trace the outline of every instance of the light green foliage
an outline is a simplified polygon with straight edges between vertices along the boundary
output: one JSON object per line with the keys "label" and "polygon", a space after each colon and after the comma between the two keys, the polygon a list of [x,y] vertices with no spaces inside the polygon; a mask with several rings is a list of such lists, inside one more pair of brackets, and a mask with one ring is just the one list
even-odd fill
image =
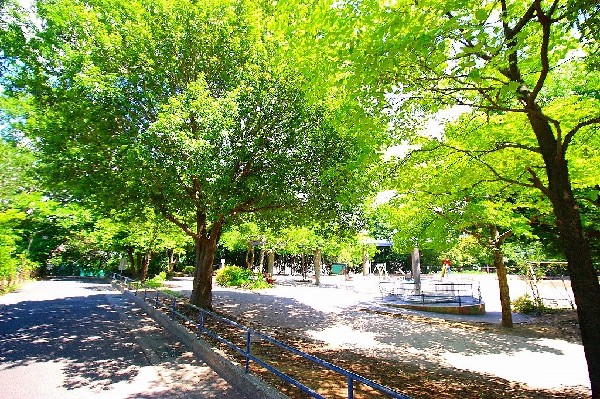
{"label": "light green foliage", "polygon": [[242,250],[246,250],[249,241],[263,241],[266,234],[259,227],[255,222],[245,222],[234,226],[230,226],[228,230],[223,233],[220,241],[221,245],[231,251]]}
{"label": "light green foliage", "polygon": [[[288,81],[254,79],[219,98],[212,97],[205,81],[201,80],[190,86],[184,94],[169,101],[151,128],[141,134],[140,143],[129,155],[128,161],[141,167],[139,186],[145,189],[148,198],[161,212],[187,218],[185,211],[199,210],[207,215],[209,222],[243,213],[281,209],[323,209],[344,190],[338,177],[329,173],[356,152],[354,144],[338,134],[323,117],[320,110],[305,103],[300,92]],[[189,198],[195,191],[196,201]]]}
{"label": "light green foliage", "polygon": [[159,288],[163,285],[166,280],[167,276],[166,277],[166,272],[160,272],[160,273],[152,278],[145,281],[145,285],[152,288]]}
{"label": "light green foliage", "polygon": [[[339,213],[351,214],[372,185],[367,165],[377,159],[378,138],[372,122],[370,131],[347,124],[348,116],[364,114],[354,101],[330,101],[307,96],[303,78],[286,65],[275,50],[280,32],[272,31],[271,14],[274,4],[241,0],[187,1],[95,1],[62,0],[38,3],[36,24],[24,18],[2,28],[0,39],[3,55],[14,71],[5,79],[8,94],[26,93],[29,107],[23,108],[23,131],[36,142],[41,154],[40,169],[56,190],[64,190],[109,214],[116,209],[134,216],[150,207],[178,226],[206,251],[197,251],[196,265],[204,265],[204,277],[210,275],[213,253],[223,227],[244,213],[267,212],[298,222],[306,218],[339,219]],[[340,222],[351,225],[352,216]]]}
{"label": "light green foliage", "polygon": [[317,231],[313,228],[303,226],[301,227],[289,227],[282,230],[281,233],[280,238],[282,242],[282,247],[285,252],[293,254],[310,254],[317,249],[323,249],[325,245],[325,239],[317,233]]}
{"label": "light green foliage", "polygon": [[[443,253],[443,258],[449,259],[452,265],[453,271],[459,271],[468,270],[475,266],[478,270],[485,265],[490,263],[491,256],[489,251],[479,243],[475,237],[462,235],[457,241],[456,245],[452,246],[449,250]],[[439,263],[441,265],[443,259],[439,259],[438,265]]]}
{"label": "light green foliage", "polygon": [[26,215],[13,209],[10,209],[5,211],[0,212],[0,279],[9,279],[13,277],[17,274],[19,263],[15,257],[17,248],[16,243],[20,237],[14,232],[12,228],[18,220],[24,219]]}
{"label": "light green foliage", "polygon": [[[254,8],[250,2],[216,1],[197,3],[185,1],[147,1],[85,2],[65,0],[56,2],[39,2],[38,9],[40,19],[45,22],[38,27],[15,28],[10,31],[16,35],[2,35],[0,44],[9,60],[19,59],[21,67],[14,65],[16,79],[7,86],[39,94],[31,98],[38,103],[29,110],[24,131],[39,138],[43,157],[42,166],[47,176],[58,186],[67,188],[73,193],[93,200],[102,199],[102,205],[123,207],[137,192],[128,182],[135,170],[124,170],[123,160],[139,129],[146,129],[156,118],[161,106],[173,95],[180,93],[204,71],[213,71],[206,77],[211,90],[216,93],[233,84],[239,75],[234,71],[262,53],[255,28],[244,17],[254,18]],[[25,30],[30,37],[29,42],[18,36],[19,30]],[[24,42],[21,46],[15,45],[15,40]]]}
{"label": "light green foliage", "polygon": [[236,266],[231,266],[227,265],[218,270],[215,277],[215,281],[220,285],[226,287],[239,287],[251,289],[262,289],[272,287],[264,279],[263,275],[260,273],[254,273],[247,269]]}

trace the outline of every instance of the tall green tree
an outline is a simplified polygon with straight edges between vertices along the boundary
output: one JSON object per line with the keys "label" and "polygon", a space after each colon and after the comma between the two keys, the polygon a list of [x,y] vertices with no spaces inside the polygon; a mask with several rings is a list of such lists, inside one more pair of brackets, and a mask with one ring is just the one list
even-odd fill
{"label": "tall green tree", "polygon": [[[298,8],[315,28],[298,41],[300,49],[309,41],[316,48],[313,53],[324,52],[323,58],[329,68],[337,62],[345,68],[339,73],[316,74],[322,84],[336,79],[364,97],[366,103],[401,111],[394,123],[397,129],[407,133],[404,137],[410,140],[419,124],[427,114],[460,104],[484,115],[502,115],[507,118],[525,119],[520,129],[488,149],[498,153],[517,148],[530,153],[535,162],[514,163],[514,173],[502,176],[492,164],[485,163],[494,177],[507,183],[536,188],[545,196],[551,205],[569,269],[594,397],[600,396],[600,286],[592,260],[588,239],[583,230],[580,209],[573,188],[573,168],[577,158],[573,148],[597,136],[600,114],[597,92],[600,81],[597,66],[597,3],[584,1],[539,0],[517,1],[426,0],[417,2],[400,0],[391,2],[367,1],[357,2],[337,2],[327,10],[324,1],[316,1],[314,19],[307,18],[312,13],[305,7]],[[289,28],[298,32],[302,26],[301,22]],[[288,6],[306,2],[289,0]],[[473,161],[478,162],[477,153],[473,153]]]}
{"label": "tall green tree", "polygon": [[224,227],[243,214],[267,212],[293,212],[308,218],[325,217],[340,203],[340,193],[348,193],[346,186],[349,180],[341,178],[347,163],[354,159],[363,157],[368,148],[361,147],[350,135],[345,135],[329,124],[322,109],[308,104],[290,81],[259,78],[248,82],[218,98],[213,97],[204,81],[200,80],[181,95],[172,99],[151,127],[140,135],[140,143],[130,153],[129,161],[141,166],[138,172],[139,183],[135,185],[140,191],[139,197],[144,198],[169,220],[184,230],[196,242],[196,271],[191,301],[206,307],[211,305],[211,277],[215,251]]}
{"label": "tall green tree", "polygon": [[105,210],[117,209],[136,214],[150,206],[189,235],[196,244],[196,271],[191,301],[207,308],[212,305],[211,280],[214,251],[224,226],[241,213],[288,210],[286,215],[326,216],[347,209],[360,198],[366,187],[348,183],[369,181],[358,167],[374,157],[373,146],[378,144],[376,139],[338,123],[349,108],[337,103],[323,107],[309,102],[294,80],[282,73],[267,47],[274,42],[262,24],[266,19],[259,3],[243,0],[187,1],[97,1],[61,0],[36,2],[37,18],[26,15],[3,26],[0,38],[3,61],[11,70],[7,77],[7,95],[26,99],[30,105],[23,114],[24,129],[40,150],[43,173],[54,186]]}

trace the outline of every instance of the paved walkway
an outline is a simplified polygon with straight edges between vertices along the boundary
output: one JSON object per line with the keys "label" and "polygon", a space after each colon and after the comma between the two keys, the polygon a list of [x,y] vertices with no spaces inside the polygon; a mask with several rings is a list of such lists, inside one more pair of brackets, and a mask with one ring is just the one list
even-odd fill
{"label": "paved walkway", "polygon": [[208,399],[216,398],[239,399],[244,398],[190,352],[178,343],[153,320],[127,302],[121,294],[106,283],[62,279],[27,283],[17,292],[0,296],[0,397],[4,399],[51,399],[100,398],[115,399],[138,398],[158,399],[177,398]]}

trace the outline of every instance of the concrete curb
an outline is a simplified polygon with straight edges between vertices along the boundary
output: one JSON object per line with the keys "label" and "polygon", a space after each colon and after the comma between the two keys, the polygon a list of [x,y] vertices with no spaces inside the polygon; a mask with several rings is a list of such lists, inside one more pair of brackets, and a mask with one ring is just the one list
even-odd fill
{"label": "concrete curb", "polygon": [[119,285],[113,283],[113,286],[118,289],[126,296],[138,305],[161,325],[177,338],[182,343],[192,349],[194,353],[234,388],[242,394],[249,398],[256,399],[290,399],[284,394],[254,375],[247,374],[239,367],[213,350],[211,346],[181,325],[147,303],[143,299],[136,296]]}

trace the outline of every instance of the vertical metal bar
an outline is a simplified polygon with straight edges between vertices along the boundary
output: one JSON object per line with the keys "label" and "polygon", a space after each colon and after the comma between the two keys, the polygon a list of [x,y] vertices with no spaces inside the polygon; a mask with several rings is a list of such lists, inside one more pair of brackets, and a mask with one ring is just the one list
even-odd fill
{"label": "vertical metal bar", "polygon": [[246,354],[245,369],[245,373],[249,373],[250,351],[251,353],[251,330],[249,329],[247,330],[246,339]]}
{"label": "vertical metal bar", "polygon": [[175,317],[176,309],[176,299],[174,296],[172,304],[172,311],[173,317]]}
{"label": "vertical metal bar", "polygon": [[147,297],[147,289],[148,288],[144,287],[144,302],[146,301]]}
{"label": "vertical metal bar", "polygon": [[156,289],[156,295],[155,302],[157,309],[159,305],[158,306],[159,302],[159,291],[160,290]]}
{"label": "vertical metal bar", "polygon": [[353,393],[354,389],[353,384],[353,378],[350,376],[348,376],[348,399],[353,399],[354,397]]}

